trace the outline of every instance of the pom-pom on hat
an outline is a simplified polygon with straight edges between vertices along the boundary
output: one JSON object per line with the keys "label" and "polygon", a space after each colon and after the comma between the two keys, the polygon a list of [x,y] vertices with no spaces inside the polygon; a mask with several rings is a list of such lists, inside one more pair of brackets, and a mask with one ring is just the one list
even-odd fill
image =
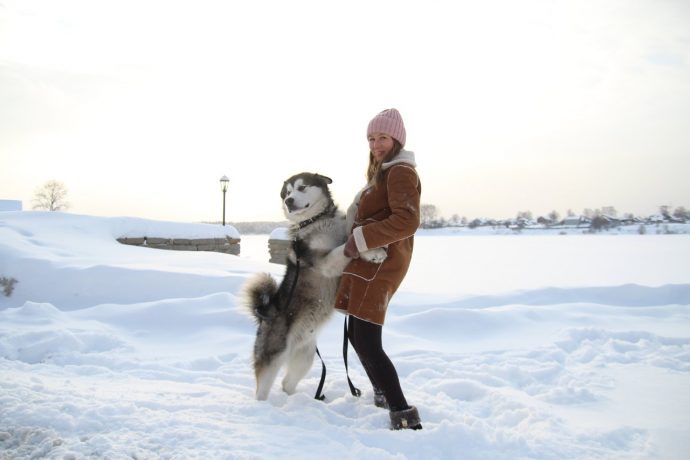
{"label": "pom-pom on hat", "polygon": [[374,133],[383,133],[389,135],[400,143],[404,148],[406,137],[406,130],[401,116],[397,109],[391,108],[382,111],[371,120],[368,126],[367,133],[367,138]]}

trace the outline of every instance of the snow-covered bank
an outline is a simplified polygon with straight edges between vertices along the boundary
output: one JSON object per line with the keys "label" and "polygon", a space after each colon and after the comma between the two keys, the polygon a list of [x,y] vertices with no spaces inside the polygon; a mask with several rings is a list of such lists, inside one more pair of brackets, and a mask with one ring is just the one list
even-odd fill
{"label": "snow-covered bank", "polygon": [[342,316],[334,316],[318,343],[328,367],[325,403],[312,399],[321,370],[317,365],[290,398],[276,388],[266,403],[255,402],[250,356],[255,325],[238,307],[238,289],[249,274],[262,270],[281,277],[282,267],[264,262],[267,235],[242,237],[243,256],[165,251],[119,245],[114,239],[128,220],[55,213],[0,213],[0,275],[18,279],[13,294],[0,300],[0,458],[246,458],[575,459],[686,458],[690,444],[690,235],[632,235],[480,236],[473,238],[421,233],[416,240],[415,257],[407,279],[392,304],[384,336],[386,347],[396,365],[409,400],[420,408],[425,428],[420,432],[389,432],[386,412],[373,406],[371,391],[356,360],[351,358],[351,377],[365,393],[359,401],[349,395],[341,358]]}

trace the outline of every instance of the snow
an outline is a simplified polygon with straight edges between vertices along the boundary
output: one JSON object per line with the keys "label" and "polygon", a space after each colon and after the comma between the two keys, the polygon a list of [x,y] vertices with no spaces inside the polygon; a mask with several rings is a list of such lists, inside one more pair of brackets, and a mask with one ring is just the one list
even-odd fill
{"label": "snow", "polygon": [[165,227],[177,237],[200,237],[198,225],[41,212],[0,212],[0,276],[18,280],[10,297],[0,294],[0,458],[156,458],[253,459],[257,458],[476,459],[683,459],[690,453],[690,253],[690,234],[498,235],[419,231],[410,272],[390,305],[383,342],[397,369],[408,400],[419,408],[425,428],[421,431],[390,432],[387,412],[376,407],[363,371],[351,350],[349,375],[364,394],[360,399],[350,396],[341,356],[343,317],[336,314],[318,340],[328,369],[324,403],[313,399],[322,366],[317,362],[294,396],[286,396],[276,386],[266,402],[256,402],[250,360],[255,325],[238,304],[240,285],[254,272],[267,271],[279,279],[284,267],[268,263],[267,235],[242,235],[242,255],[157,250],[118,244],[114,239],[125,234],[141,236],[141,229]]}
{"label": "snow", "polygon": [[288,228],[284,227],[278,227],[271,232],[268,239],[283,240],[290,240],[289,235]]}
{"label": "snow", "polygon": [[21,211],[23,206],[22,205],[22,201],[18,200],[8,200],[0,199],[0,212],[7,211]]}

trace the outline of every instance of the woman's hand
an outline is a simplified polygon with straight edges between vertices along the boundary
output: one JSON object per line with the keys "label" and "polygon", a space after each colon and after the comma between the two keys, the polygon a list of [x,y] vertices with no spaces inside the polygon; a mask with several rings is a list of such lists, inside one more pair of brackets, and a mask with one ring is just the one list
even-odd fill
{"label": "woman's hand", "polygon": [[353,258],[358,258],[360,254],[357,248],[353,235],[350,235],[345,245],[344,250],[344,254],[346,257]]}

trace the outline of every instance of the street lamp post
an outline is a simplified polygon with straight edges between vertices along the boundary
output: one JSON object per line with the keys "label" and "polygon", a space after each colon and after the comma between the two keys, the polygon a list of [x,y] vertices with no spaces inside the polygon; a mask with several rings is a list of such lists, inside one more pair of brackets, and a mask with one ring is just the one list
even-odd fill
{"label": "street lamp post", "polygon": [[225,226],[225,199],[229,181],[228,177],[224,175],[225,176],[222,176],[220,180],[222,193],[223,193],[223,214],[222,225]]}

